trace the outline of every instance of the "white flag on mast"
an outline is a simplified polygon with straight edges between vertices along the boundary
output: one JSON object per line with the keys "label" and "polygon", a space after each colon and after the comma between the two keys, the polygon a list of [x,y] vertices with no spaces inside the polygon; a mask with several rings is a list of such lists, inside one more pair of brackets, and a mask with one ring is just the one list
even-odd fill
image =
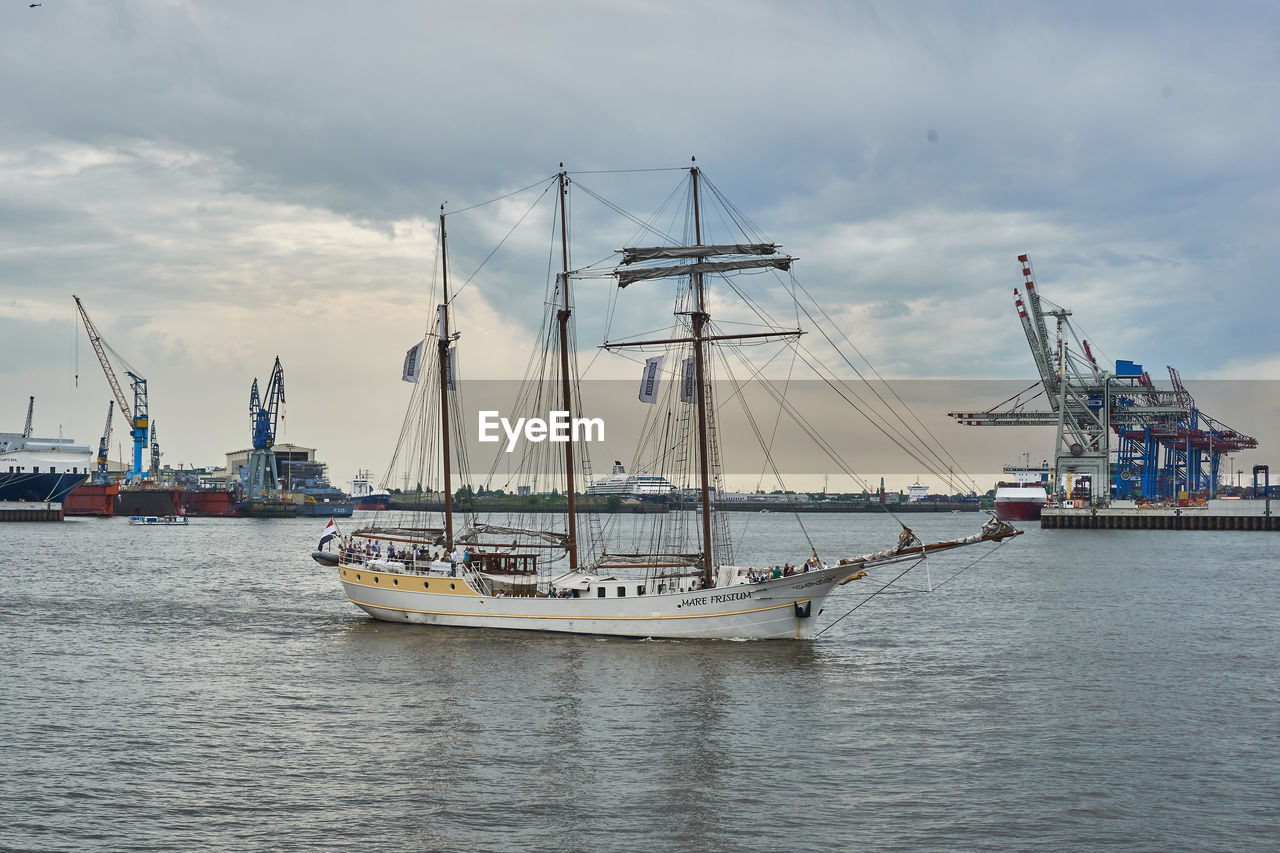
{"label": "white flag on mast", "polygon": [[661,366],[664,356],[660,355],[646,359],[638,399],[643,402],[651,404],[656,403],[657,394],[660,377]]}
{"label": "white flag on mast", "polygon": [[419,381],[424,343],[420,342],[410,348],[406,353],[403,366],[402,379],[403,381],[415,383]]}
{"label": "white flag on mast", "polygon": [[694,402],[696,398],[696,373],[695,358],[691,356],[683,359],[681,389],[680,398],[681,402],[688,403]]}

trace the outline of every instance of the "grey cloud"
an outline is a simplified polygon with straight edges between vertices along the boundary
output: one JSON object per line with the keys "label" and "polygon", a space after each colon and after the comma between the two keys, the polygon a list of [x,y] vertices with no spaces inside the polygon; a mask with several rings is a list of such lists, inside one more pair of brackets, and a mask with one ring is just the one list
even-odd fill
{"label": "grey cloud", "polygon": [[[117,336],[176,316],[219,323],[219,354],[261,374],[283,313],[325,320],[324,305],[360,294],[378,306],[421,306],[430,290],[432,242],[397,230],[414,220],[429,229],[442,200],[455,210],[550,175],[562,159],[573,170],[684,165],[692,154],[751,220],[801,258],[796,274],[830,311],[867,305],[872,322],[848,328],[883,369],[906,376],[1032,372],[1010,297],[1020,280],[1014,256],[1030,250],[1047,296],[1069,307],[1109,353],[1198,372],[1272,357],[1280,308],[1269,281],[1280,257],[1270,233],[1277,211],[1277,11],[1268,4],[1233,5],[1231,14],[1197,3],[950,4],[738,3],[705,1],[685,4],[390,4],[311,3],[58,3],[37,16],[3,12],[0,108],[0,295],[42,299],[60,317],[78,287]],[[514,243],[483,268],[471,287],[529,334],[543,307],[548,251]],[[488,207],[451,220],[457,274],[471,275],[510,223]],[[591,280],[578,288],[581,347],[589,350],[606,331],[609,282]],[[595,262],[619,229],[591,244],[587,214],[620,228],[576,194],[577,262]],[[583,174],[580,180],[646,215],[638,181]],[[670,293],[657,287],[627,294],[620,311],[660,311]],[[784,291],[763,277],[748,284],[780,315],[788,313]],[[73,149],[109,152],[107,162],[66,166]],[[223,379],[236,407],[248,379]],[[346,317],[343,323],[376,327],[386,317]]]}

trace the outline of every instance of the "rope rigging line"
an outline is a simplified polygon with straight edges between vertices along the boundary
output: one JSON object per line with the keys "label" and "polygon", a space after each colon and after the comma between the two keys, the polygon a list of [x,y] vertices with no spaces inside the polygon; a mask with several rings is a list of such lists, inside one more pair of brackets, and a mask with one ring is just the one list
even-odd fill
{"label": "rope rigging line", "polygon": [[[746,403],[745,395],[741,393],[742,389],[732,371],[726,363],[725,370],[734,386],[735,390],[735,396],[739,398],[742,408],[752,432],[760,446],[765,458],[766,465],[771,469],[775,477],[786,495],[785,485],[768,446],[764,441],[763,436],[755,419]],[[799,514],[797,501],[788,501],[794,517],[811,551],[816,555],[817,551]]]}
{"label": "rope rigging line", "polygon": [[[883,586],[866,597],[838,619],[826,626],[814,635],[815,639],[833,627],[872,598],[884,592],[921,563],[925,561],[926,557],[922,556],[901,573]],[[1009,537],[998,542],[995,547],[988,550],[980,556],[945,579],[931,588],[928,592],[934,592],[994,553],[1014,537]]]}
{"label": "rope rigging line", "polygon": [[879,589],[871,593],[840,617],[825,627],[814,635],[814,640],[832,628],[845,618],[875,597],[885,591],[922,562],[926,559],[922,557],[909,566],[902,572],[890,581],[886,583]]}
{"label": "rope rigging line", "polygon": [[453,211],[443,214],[447,217],[453,216],[491,204],[522,193],[545,183],[550,183],[556,181],[556,176],[554,175],[549,178],[541,179],[525,187],[510,192],[486,201],[481,202]]}
{"label": "rope rigging line", "polygon": [[[977,492],[977,484],[973,479],[954,458],[942,443],[928,428],[910,406],[903,401],[893,386],[881,376],[874,366],[849,338],[798,279],[792,276],[796,286],[803,293],[833,328],[839,329],[842,338],[848,345],[866,364],[877,380],[881,381],[899,403],[910,413],[913,418],[929,436],[938,448],[964,477],[968,480],[972,488]],[[845,357],[843,353],[823,330],[823,335],[841,357],[861,378],[861,374],[853,364]],[[894,412],[895,416],[913,433],[923,446],[927,446],[903,419]],[[807,316],[813,321],[812,316],[807,309],[802,308]],[[822,330],[815,320],[815,327]]]}
{"label": "rope rigging line", "polygon": [[509,238],[539,204],[553,185],[549,181],[543,190],[525,212],[517,220],[502,239],[458,288],[454,292],[450,299],[451,304],[459,296],[505,243]]}
{"label": "rope rigging line", "polygon": [[[803,359],[814,373],[849,403],[860,415],[901,449],[933,474],[941,478],[946,476],[941,469],[946,465],[939,455],[912,430],[865,378],[843,353],[808,310],[794,300],[798,311],[803,311],[813,325],[823,336],[842,359],[869,388],[886,411],[893,416],[911,432],[914,442],[875,412],[871,405],[854,391],[846,386],[847,393],[852,395],[856,403],[836,387],[833,380],[823,374],[824,367],[817,361],[818,355],[798,342],[790,344],[812,356],[812,360],[807,357]],[[776,325],[766,311],[754,300],[729,279],[721,276],[728,285],[751,309],[764,322]],[[972,488],[976,491],[976,484],[965,474]],[[803,288],[792,276],[792,280],[798,287]],[[836,377],[834,381],[839,381],[843,385],[844,381]],[[904,402],[898,397],[904,408],[908,408]],[[954,465],[959,468],[959,463],[952,459]],[[922,457],[933,457],[931,461]],[[935,436],[934,441],[941,447]]]}
{"label": "rope rigging line", "polygon": [[[867,386],[888,412],[905,427],[914,439],[920,451],[933,458],[935,464],[946,467],[943,454],[969,483],[970,487],[976,492],[978,488],[974,480],[898,394],[896,390],[874,367],[840,329],[841,338],[861,357],[877,380],[885,385],[894,398],[913,418],[933,441],[933,446],[923,440],[910,424],[889,404],[846,356],[807,309],[801,306],[805,314],[841,358]],[[801,284],[797,281],[798,286],[833,327],[839,328],[821,306],[816,303]],[[940,469],[930,472],[940,477],[944,475]],[[924,460],[917,457],[917,461],[926,464]]]}
{"label": "rope rigging line", "polygon": [[995,548],[990,549],[984,553],[968,565],[963,567],[947,578],[934,586],[933,589],[935,591],[989,556],[1005,545],[1007,542],[1012,541],[1013,537],[1008,537],[999,541]]}

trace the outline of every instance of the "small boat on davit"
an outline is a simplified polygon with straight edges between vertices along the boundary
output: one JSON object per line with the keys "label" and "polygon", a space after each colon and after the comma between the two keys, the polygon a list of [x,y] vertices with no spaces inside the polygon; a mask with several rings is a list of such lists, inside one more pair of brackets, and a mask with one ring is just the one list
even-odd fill
{"label": "small boat on davit", "polygon": [[[621,290],[643,281],[675,280],[675,308],[660,331],[602,342],[605,352],[649,353],[638,401],[627,415],[644,423],[634,460],[644,471],[676,484],[691,483],[685,496],[697,509],[628,517],[653,527],[627,548],[591,513],[578,510],[578,490],[591,483],[587,436],[528,445],[521,454],[498,453],[489,476],[532,484],[516,494],[531,495],[556,487],[564,512],[524,512],[509,505],[504,519],[484,518],[464,500],[471,487],[453,491],[455,471],[470,472],[460,424],[476,415],[463,411],[455,365],[454,297],[449,288],[445,214],[440,217],[437,309],[434,334],[408,352],[403,376],[415,385],[393,466],[409,483],[438,484],[419,493],[438,495],[429,511],[396,510],[339,539],[337,552],[316,551],[316,561],[336,566],[343,591],[352,603],[379,620],[420,624],[655,638],[807,639],[814,636],[827,596],[838,586],[858,582],[873,596],[907,573],[912,562],[970,545],[1000,545],[1021,532],[993,517],[971,535],[925,544],[903,524],[896,544],[861,555],[821,555],[797,521],[796,548],[804,563],[777,567],[739,553],[717,505],[723,479],[716,419],[727,400],[716,400],[720,380],[736,382],[730,368],[752,346],[768,345],[812,369],[850,406],[843,379],[832,379],[820,356],[799,343],[805,331],[773,321],[735,280],[737,273],[760,272],[798,300],[807,294],[791,273],[794,259],[757,235],[695,165],[687,171],[682,188],[688,205],[682,237],[671,237],[648,221],[625,214],[643,241],[618,251],[607,268],[571,268],[566,215],[570,176],[563,170],[545,183],[539,196],[557,199],[552,222],[562,264],[546,284],[547,323],[511,411],[581,415],[580,380],[573,343],[574,281],[611,278]],[[773,396],[764,415],[788,420],[830,460],[831,470],[862,480],[834,443],[812,434],[810,419],[774,383],[760,383]],[[714,284],[748,305],[758,321],[751,330],[711,319],[709,292]],[[794,317],[827,317],[812,300],[794,311]],[[708,222],[745,231],[712,237],[703,232]],[[843,331],[826,329],[823,350],[843,338]],[[717,217],[703,214],[706,197],[718,204]],[[743,399],[744,418],[759,438],[754,417]],[[674,353],[674,369],[664,374],[662,362]],[[741,368],[753,379],[759,372],[744,360]],[[759,441],[767,459],[771,442]],[[873,577],[884,566],[888,578]]]}

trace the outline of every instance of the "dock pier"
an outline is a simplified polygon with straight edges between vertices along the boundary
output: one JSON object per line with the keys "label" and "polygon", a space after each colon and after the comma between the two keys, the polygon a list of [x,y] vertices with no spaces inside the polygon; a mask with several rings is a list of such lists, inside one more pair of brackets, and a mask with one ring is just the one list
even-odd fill
{"label": "dock pier", "polygon": [[61,503],[9,502],[0,502],[0,522],[38,522],[63,521],[63,509]]}
{"label": "dock pier", "polygon": [[1280,531],[1280,519],[1270,511],[1269,502],[1210,501],[1208,505],[1147,507],[1125,506],[1074,508],[1046,508],[1041,515],[1041,527],[1049,529],[1232,531]]}

